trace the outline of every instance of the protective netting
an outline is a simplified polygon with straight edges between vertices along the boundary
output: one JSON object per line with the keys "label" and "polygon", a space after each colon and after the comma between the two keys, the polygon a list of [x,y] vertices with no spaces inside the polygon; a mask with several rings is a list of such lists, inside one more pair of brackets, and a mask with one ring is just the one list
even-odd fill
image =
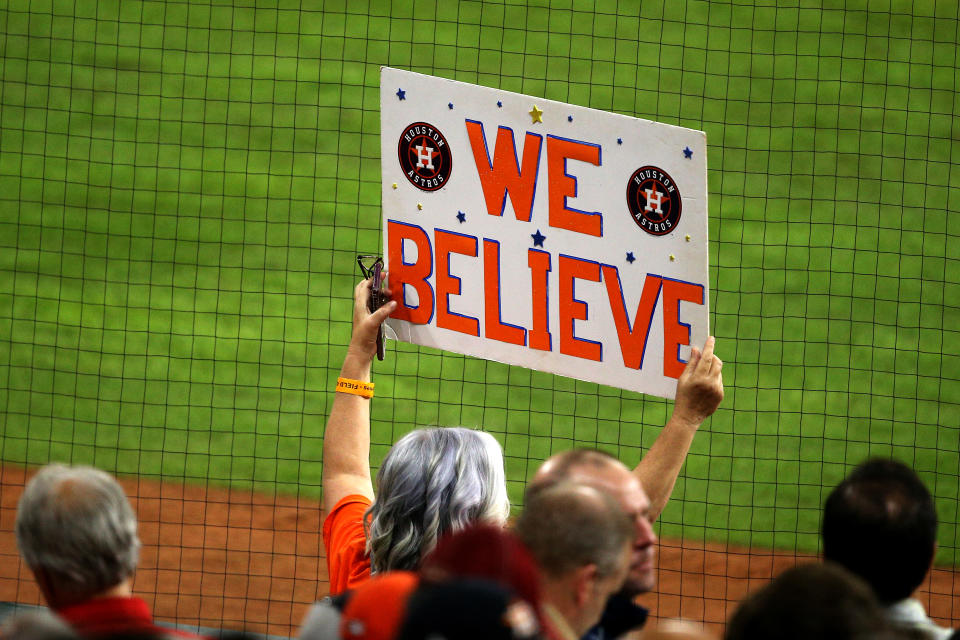
{"label": "protective netting", "polygon": [[[788,560],[817,551],[820,508],[828,490],[867,455],[893,455],[917,469],[936,497],[940,520],[938,565],[956,566],[960,455],[960,309],[960,220],[958,24],[957,2],[748,3],[744,2],[256,2],[226,3],[12,0],[0,8],[0,455],[4,464],[0,600],[32,600],[10,531],[23,468],[55,460],[91,464],[138,480],[129,490],[162,481],[173,500],[203,486],[205,505],[234,505],[222,488],[243,491],[245,510],[314,504],[320,493],[321,434],[348,336],[356,253],[380,253],[379,65],[388,65],[704,130],[708,137],[711,322],[725,366],[726,401],[698,435],[658,531],[676,549],[677,575],[661,571],[660,612],[720,622],[704,600],[725,605],[740,596],[748,579],[769,577],[782,551]],[[526,478],[549,453],[576,445],[599,446],[633,466],[669,417],[670,402],[406,344],[389,343],[387,360],[375,366],[374,464],[400,434],[428,424],[483,426],[505,446],[511,497],[518,504]],[[204,605],[207,562],[188,533],[172,539],[173,596],[196,592],[199,604],[162,613],[169,618],[288,632],[309,600],[324,591],[315,513],[287,523],[295,544],[254,541],[262,527],[245,519],[246,535],[222,545],[248,559],[211,565],[222,591]],[[928,605],[940,620],[960,619],[952,570],[940,572]],[[734,546],[765,560],[759,571],[703,561],[704,545]],[[141,514],[145,527],[158,530],[156,574],[163,573],[164,525],[193,526],[186,501],[179,517]],[[291,586],[273,592],[279,563],[289,567]],[[253,553],[265,553],[272,569],[250,569]],[[141,592],[169,594],[143,579]],[[249,579],[231,597],[230,579]]]}

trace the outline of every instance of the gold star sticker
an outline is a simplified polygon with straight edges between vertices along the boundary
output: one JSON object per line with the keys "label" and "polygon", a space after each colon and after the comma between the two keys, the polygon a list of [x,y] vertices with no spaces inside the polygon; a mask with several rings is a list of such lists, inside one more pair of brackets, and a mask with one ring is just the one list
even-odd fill
{"label": "gold star sticker", "polygon": [[543,122],[542,117],[543,111],[539,109],[535,104],[532,109],[529,113],[532,119],[532,123]]}
{"label": "gold star sticker", "polygon": [[675,256],[672,254],[669,255],[669,260],[672,261],[670,262],[675,261]]}
{"label": "gold star sticker", "polygon": [[392,189],[397,189],[398,187],[397,183],[396,182],[392,183]]}
{"label": "gold star sticker", "polygon": [[423,207],[422,203],[417,203],[417,206],[418,210],[422,210],[423,208]]}
{"label": "gold star sticker", "polygon": [[688,233],[685,237],[685,240],[690,243],[691,237]]}

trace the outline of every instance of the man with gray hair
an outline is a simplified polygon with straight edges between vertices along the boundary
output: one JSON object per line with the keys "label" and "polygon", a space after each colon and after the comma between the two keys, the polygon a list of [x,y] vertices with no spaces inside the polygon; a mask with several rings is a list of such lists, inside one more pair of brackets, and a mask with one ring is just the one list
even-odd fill
{"label": "man with gray hair", "polygon": [[633,529],[632,523],[613,498],[592,487],[571,483],[560,483],[528,490],[525,500],[525,509],[516,521],[515,532],[537,561],[541,575],[544,616],[548,624],[548,634],[556,640],[576,640],[597,623],[610,595],[620,590],[630,565]]}
{"label": "man with gray hair", "polygon": [[584,640],[611,640],[643,626],[648,614],[647,610],[633,601],[635,597],[654,588],[656,580],[655,558],[657,537],[652,526],[668,500],[698,428],[718,407],[723,398],[722,361],[714,354],[715,338],[709,337],[702,352],[694,347],[687,365],[678,382],[673,414],[650,449],[633,470],[611,455],[600,451],[583,449],[567,451],[554,455],[541,465],[531,482],[531,488],[544,487],[563,482],[574,482],[591,486],[616,500],[634,525],[633,555],[630,569],[622,589],[611,597],[599,623],[584,635]]}
{"label": "man with gray hair", "polygon": [[539,469],[529,485],[528,492],[541,491],[548,487],[572,482],[592,487],[615,500],[631,523],[631,560],[628,573],[621,589],[610,598],[598,624],[581,636],[586,640],[611,640],[644,625],[648,611],[633,602],[636,595],[652,590],[655,585],[655,560],[657,537],[653,528],[655,516],[649,499],[636,475],[613,456],[597,450],[580,449],[562,452],[548,459]]}
{"label": "man with gray hair", "polygon": [[122,489],[113,477],[92,467],[52,464],[42,468],[27,484],[18,506],[15,530],[20,553],[31,570],[45,599],[51,608],[81,635],[111,635],[121,633],[141,633],[161,637],[198,637],[191,634],[155,626],[146,603],[132,594],[133,575],[137,565],[141,543],[138,537],[136,516]]}

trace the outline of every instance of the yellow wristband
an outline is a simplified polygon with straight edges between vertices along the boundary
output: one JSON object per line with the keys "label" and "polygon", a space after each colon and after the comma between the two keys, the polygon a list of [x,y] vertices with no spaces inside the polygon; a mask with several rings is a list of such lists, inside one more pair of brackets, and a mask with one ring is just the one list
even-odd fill
{"label": "yellow wristband", "polygon": [[373,397],[374,393],[374,383],[368,383],[347,378],[339,377],[337,382],[336,391],[348,393],[360,396],[368,399]]}

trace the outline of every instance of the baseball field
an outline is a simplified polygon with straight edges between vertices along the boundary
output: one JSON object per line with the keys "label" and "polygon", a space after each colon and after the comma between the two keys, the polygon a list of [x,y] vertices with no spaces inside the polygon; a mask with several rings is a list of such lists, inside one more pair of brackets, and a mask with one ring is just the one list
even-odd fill
{"label": "baseball field", "polygon": [[[708,144],[711,327],[723,365],[726,399],[698,435],[658,530],[662,538],[660,591],[650,596],[657,614],[719,623],[746,588],[819,551],[819,515],[826,493],[857,463],[871,455],[896,457],[916,468],[935,497],[940,520],[937,568],[925,596],[935,618],[960,625],[957,522],[960,493],[960,193],[960,5],[955,2],[751,2],[477,1],[243,2],[11,0],[0,7],[0,553],[0,601],[35,602],[36,588],[16,559],[13,512],[27,470],[50,461],[92,464],[120,475],[138,506],[147,547],[137,584],[163,619],[290,634],[308,602],[325,593],[319,507],[323,428],[348,335],[357,253],[382,253],[378,67],[386,65],[703,130]],[[600,447],[635,465],[669,416],[669,401],[395,341],[374,369],[373,462],[376,467],[393,441],[414,427],[433,424],[484,427],[504,445],[511,500],[519,507],[525,480],[549,453],[580,445]]]}

